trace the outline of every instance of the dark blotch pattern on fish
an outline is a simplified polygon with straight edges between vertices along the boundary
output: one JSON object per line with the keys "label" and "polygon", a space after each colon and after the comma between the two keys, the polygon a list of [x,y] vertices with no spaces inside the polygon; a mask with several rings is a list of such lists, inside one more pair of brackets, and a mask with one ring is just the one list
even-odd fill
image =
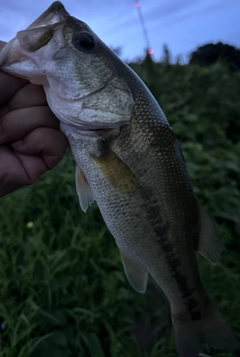
{"label": "dark blotch pattern on fish", "polygon": [[144,190],[144,194],[145,200],[147,196],[147,202],[151,202],[151,204],[145,207],[149,218],[152,223],[153,228],[155,233],[157,237],[157,241],[160,245],[163,252],[165,256],[173,277],[175,280],[181,293],[189,312],[192,320],[197,320],[201,318],[201,313],[198,311],[194,311],[198,306],[197,301],[192,297],[191,297],[194,292],[194,289],[190,289],[187,283],[185,276],[180,272],[181,262],[180,258],[176,255],[172,246],[169,242],[167,238],[167,234],[170,227],[169,223],[164,223],[161,221],[160,208],[157,201],[154,199],[154,195],[149,187]]}
{"label": "dark blotch pattern on fish", "polygon": [[172,247],[170,243],[166,242],[166,237],[162,237],[162,238],[158,240],[161,245],[161,247],[164,251],[166,255],[166,259],[173,276],[175,280],[182,295],[182,298],[186,300],[186,305],[191,315],[192,315],[193,310],[198,306],[198,304],[195,299],[190,296],[194,293],[194,289],[190,289],[188,285],[185,277],[180,271],[181,263],[180,259],[176,256]]}

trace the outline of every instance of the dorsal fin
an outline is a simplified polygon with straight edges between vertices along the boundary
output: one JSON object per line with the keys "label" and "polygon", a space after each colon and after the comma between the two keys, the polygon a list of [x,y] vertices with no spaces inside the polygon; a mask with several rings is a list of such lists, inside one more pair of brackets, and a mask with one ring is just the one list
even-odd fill
{"label": "dorsal fin", "polygon": [[199,204],[199,208],[201,220],[201,228],[199,240],[198,247],[197,249],[199,253],[209,260],[209,261],[213,263],[217,263],[219,261],[221,252],[222,252],[223,246],[220,240],[218,239],[215,226],[214,225],[204,208],[200,205]]}

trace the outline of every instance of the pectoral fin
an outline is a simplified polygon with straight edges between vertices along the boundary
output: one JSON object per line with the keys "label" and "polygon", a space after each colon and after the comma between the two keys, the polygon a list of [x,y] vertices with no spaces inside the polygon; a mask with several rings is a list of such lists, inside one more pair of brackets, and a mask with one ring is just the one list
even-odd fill
{"label": "pectoral fin", "polygon": [[76,176],[75,174],[76,182],[76,188],[79,199],[80,205],[85,214],[88,208],[94,201],[93,193],[92,192],[91,188],[88,183],[81,169],[77,166],[76,167]]}
{"label": "pectoral fin", "polygon": [[122,193],[131,193],[135,191],[140,188],[140,184],[136,176],[131,170],[112,150],[108,149],[105,154],[99,157],[94,157],[94,159],[102,171],[105,176],[118,191]]}
{"label": "pectoral fin", "polygon": [[201,231],[199,239],[198,249],[197,249],[199,253],[209,260],[209,261],[213,263],[217,263],[219,261],[221,252],[223,248],[223,246],[220,240],[218,239],[215,227],[213,223],[209,217],[206,211],[199,204],[199,208],[201,220]]}
{"label": "pectoral fin", "polygon": [[131,259],[120,249],[120,254],[124,269],[127,278],[130,284],[136,291],[140,293],[144,293],[146,290],[147,283],[148,277],[148,273],[145,271],[136,263]]}

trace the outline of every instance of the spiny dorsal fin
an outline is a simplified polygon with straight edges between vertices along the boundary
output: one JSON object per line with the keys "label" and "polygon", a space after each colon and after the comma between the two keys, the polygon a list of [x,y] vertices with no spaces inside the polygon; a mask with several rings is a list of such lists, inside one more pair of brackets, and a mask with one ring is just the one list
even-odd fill
{"label": "spiny dorsal fin", "polygon": [[148,277],[148,273],[145,271],[136,263],[131,259],[119,248],[120,252],[120,254],[124,269],[126,276],[130,284],[136,291],[140,293],[144,293],[146,290],[147,283]]}
{"label": "spiny dorsal fin", "polygon": [[75,174],[76,182],[76,188],[79,199],[80,205],[85,214],[88,208],[94,201],[93,193],[92,192],[91,188],[88,183],[81,169],[77,166],[76,167],[76,176]]}
{"label": "spiny dorsal fin", "polygon": [[213,223],[209,217],[207,213],[202,206],[199,205],[200,216],[201,222],[201,228],[199,240],[198,247],[197,249],[199,253],[209,260],[209,261],[213,263],[217,263],[219,261],[221,252],[222,252],[223,246],[220,240],[218,239],[216,229]]}

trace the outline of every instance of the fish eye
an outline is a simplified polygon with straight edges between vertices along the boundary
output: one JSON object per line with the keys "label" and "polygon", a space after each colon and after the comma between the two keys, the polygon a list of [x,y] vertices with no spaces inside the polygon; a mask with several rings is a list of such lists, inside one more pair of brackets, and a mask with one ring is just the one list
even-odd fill
{"label": "fish eye", "polygon": [[93,37],[88,33],[82,33],[84,32],[76,34],[73,40],[73,43],[75,47],[81,50],[89,51],[93,49],[95,46],[95,41]]}

